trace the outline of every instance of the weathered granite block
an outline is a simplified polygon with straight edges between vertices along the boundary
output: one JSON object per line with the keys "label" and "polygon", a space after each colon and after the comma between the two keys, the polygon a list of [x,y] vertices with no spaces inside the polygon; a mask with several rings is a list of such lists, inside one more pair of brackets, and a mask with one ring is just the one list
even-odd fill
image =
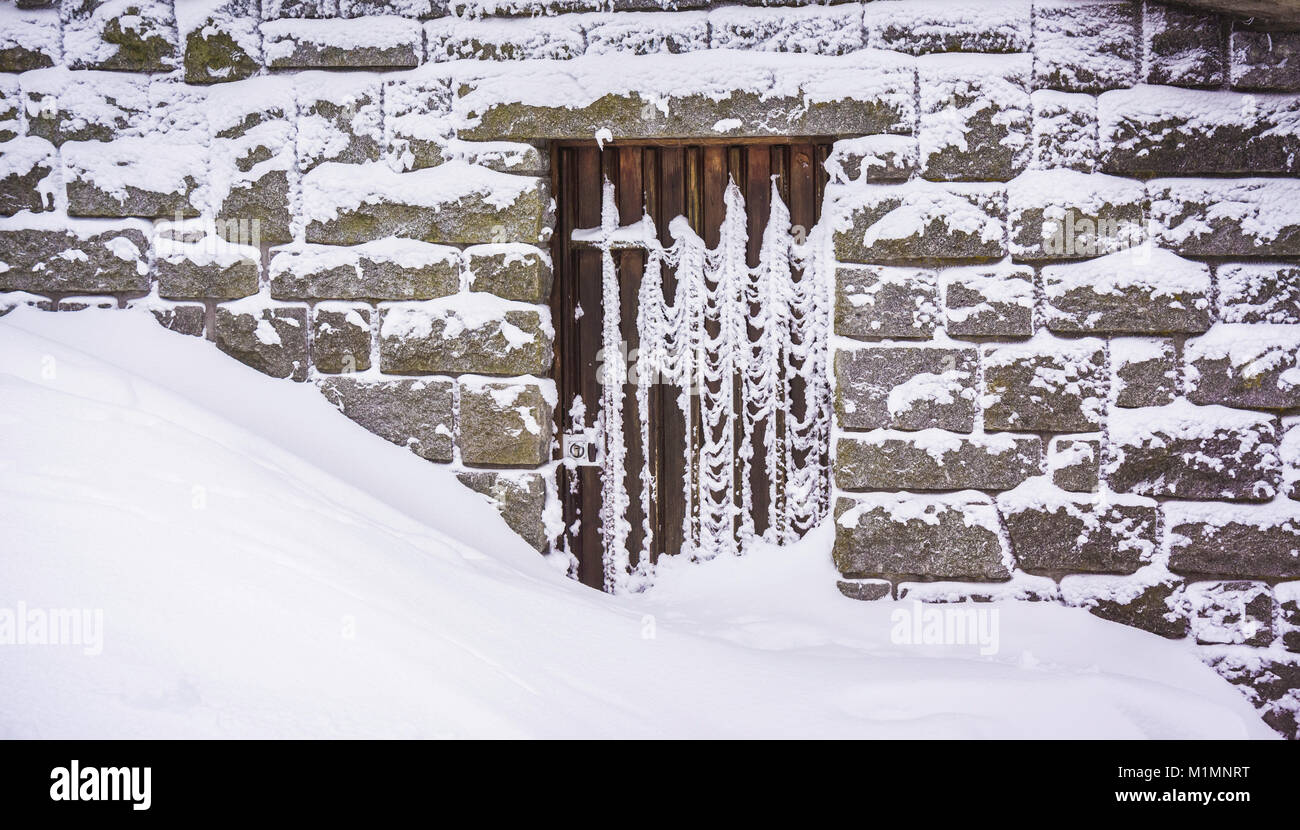
{"label": "weathered granite block", "polygon": [[208,175],[208,149],[200,144],[183,144],[152,137],[120,137],[110,142],[67,142],[61,147],[69,216],[162,218],[199,215],[198,191]]}
{"label": "weathered granite block", "polygon": [[1230,36],[1230,76],[1232,86],[1239,89],[1250,89],[1288,91],[1300,90],[1300,32],[1233,31]]}
{"label": "weathered granite block", "polygon": [[553,357],[553,332],[541,309],[494,299],[489,295],[469,295],[479,299],[469,300],[460,295],[425,303],[392,305],[381,310],[380,340],[381,370],[386,373],[414,373],[510,375],[545,374],[550,368]]}
{"label": "weathered granite block", "polygon": [[269,267],[272,295],[277,298],[296,299],[341,299],[408,300],[433,299],[456,293],[460,282],[461,254],[456,248],[411,240],[389,239],[348,247],[317,245],[294,245],[279,249],[273,255]]}
{"label": "weathered granite block", "polygon": [[1274,418],[1263,414],[1216,406],[1199,408],[1182,399],[1165,407],[1113,410],[1108,420],[1109,442],[1102,472],[1110,487],[1116,491],[1184,499],[1221,499],[1241,501],[1267,501],[1277,494],[1280,478]]}
{"label": "weathered granite block", "polygon": [[262,0],[260,7],[262,20],[301,19],[299,18],[319,19],[333,17],[338,10],[339,0]]}
{"label": "weathered granite block", "polygon": [[891,50],[917,55],[939,52],[964,52],[989,53],[1028,52],[1031,42],[1030,3],[1025,0],[1008,0],[994,4],[969,4],[945,2],[941,0],[914,0],[910,2],[891,2],[869,3],[864,6],[869,48]]}
{"label": "weathered granite block", "polygon": [[1219,323],[1206,335],[1188,340],[1184,350],[1190,399],[1197,403],[1268,409],[1286,409],[1300,406],[1300,327],[1274,324],[1231,324]]}
{"label": "weathered granite block", "polygon": [[22,211],[41,212],[54,209],[55,194],[59,185],[59,162],[57,149],[45,139],[33,136],[0,142],[0,216],[11,216]]}
{"label": "weathered granite block", "polygon": [[1274,585],[1274,595],[1277,605],[1277,632],[1284,648],[1292,652],[1300,652],[1300,582],[1293,581]]}
{"label": "weathered granite block", "polygon": [[1240,687],[1243,693],[1260,712],[1262,720],[1285,737],[1293,740],[1300,739],[1300,718],[1297,714],[1297,699],[1296,690],[1300,688],[1300,659],[1275,659],[1269,652],[1244,654],[1241,649],[1229,649],[1205,655],[1202,659],[1229,682]]}
{"label": "weathered granite block", "polygon": [[304,198],[314,206],[307,216],[306,236],[308,242],[342,245],[352,245],[394,236],[447,244],[495,242],[538,242],[548,234],[551,221],[549,188],[545,179],[502,174],[455,161],[430,169],[396,174],[383,162],[361,165],[323,164],[303,177]]}
{"label": "weathered granite block", "polygon": [[976,260],[1001,258],[1007,253],[1005,219],[1005,190],[998,184],[937,184],[910,182],[904,185],[881,186],[847,194],[837,209],[843,212],[835,228],[833,243],[835,256],[841,262],[875,262],[933,260]]}
{"label": "weathered granite block", "polygon": [[23,97],[17,76],[8,76],[0,75],[0,142],[8,142],[18,137],[24,130],[21,118],[23,105]]}
{"label": "weathered granite block", "polygon": [[[385,138],[388,157],[398,160],[403,170],[414,170],[437,166],[451,157],[448,148],[454,131],[451,119],[452,93],[447,80],[439,78],[399,78],[384,81]],[[534,171],[507,171],[525,173]]]}
{"label": "weathered granite block", "polygon": [[1071,169],[1090,174],[1095,166],[1098,148],[1097,100],[1091,95],[1050,90],[1037,90],[1030,95],[1033,114],[1031,135],[1032,153],[1031,166],[1035,169]]}
{"label": "weathered granite block", "polygon": [[147,80],[142,76],[111,72],[71,71],[61,66],[23,73],[20,80],[28,134],[43,137],[58,146],[68,141],[111,141],[122,136],[139,134],[148,117],[149,108]]}
{"label": "weathered granite block", "polygon": [[1153,338],[1125,338],[1113,340],[1111,345],[1112,387],[1115,405],[1126,408],[1157,407],[1172,403],[1179,391],[1179,373],[1173,341]]}
{"label": "weathered granite block", "polygon": [[912,490],[1010,490],[1041,471],[1042,441],[1036,436],[1014,436],[999,434],[962,435],[928,428],[919,432],[875,431],[858,435],[841,435],[836,443],[834,468],[837,487],[846,490],[863,490],[897,488]]}
{"label": "weathered granite block", "polygon": [[903,429],[923,429],[934,427],[957,432],[969,432],[975,427],[977,355],[975,348],[880,347],[838,350],[835,357],[837,399],[836,407],[840,425],[846,429],[872,429],[884,427]]}
{"label": "weathered granite block", "polygon": [[182,61],[185,82],[189,84],[209,84],[241,80],[258,73],[262,60],[261,37],[256,16],[250,7],[256,0],[231,0],[215,9],[209,4],[192,11],[183,3],[177,9],[178,27],[183,49]]}
{"label": "weathered granite block", "polygon": [[1098,98],[1100,166],[1105,172],[1125,174],[1188,175],[1204,173],[1296,173],[1300,168],[1300,100],[1292,96],[1264,96],[1221,91],[1165,89],[1156,94],[1146,87],[1107,92]]}
{"label": "weathered granite block", "polygon": [[471,466],[506,467],[536,467],[550,460],[552,434],[552,405],[542,387],[535,383],[487,383],[463,381],[460,397],[457,443],[462,461]]}
{"label": "weathered granite block", "polygon": [[1011,578],[999,534],[996,510],[988,498],[975,494],[924,496],[882,493],[838,498],[835,507],[836,537],[832,554],[838,570],[847,577],[895,576],[985,581],[1003,581]]}
{"label": "weathered granite block", "polygon": [[294,77],[298,109],[296,151],[299,170],[305,173],[322,162],[331,161],[355,164],[379,160],[385,139],[380,81],[368,76],[341,76],[337,73],[307,72]]}
{"label": "weathered granite block", "polygon": [[862,601],[872,601],[892,597],[892,584],[889,580],[877,579],[838,579],[837,588],[844,597]]}
{"label": "weathered granite block", "polygon": [[842,55],[862,48],[865,42],[861,7],[850,4],[845,6],[817,5],[799,6],[792,8],[758,8],[747,6],[725,6],[712,10],[708,15],[707,22],[711,48],[771,52],[812,52],[825,55]]}
{"label": "weathered granite block", "polygon": [[286,243],[293,239],[293,189],[297,175],[295,166],[294,125],[296,106],[291,78],[260,76],[246,80],[213,87],[209,99],[213,183],[212,190],[218,224],[225,227],[223,234],[229,241],[250,245]]}
{"label": "weathered granite block", "polygon": [[426,459],[439,462],[453,461],[454,411],[454,383],[448,380],[410,379],[378,381],[345,375],[323,379],[320,383],[321,392],[346,416],[380,437],[408,449]]}
{"label": "weathered granite block", "polygon": [[1240,179],[1153,179],[1148,184],[1152,218],[1156,224],[1157,242],[1184,255],[1203,256],[1244,256],[1255,257],[1300,255],[1300,180],[1289,178],[1244,178]]}
{"label": "weathered granite block", "polygon": [[165,305],[159,304],[149,309],[158,323],[168,330],[189,336],[202,337],[205,331],[206,307],[200,304],[188,304],[177,303]]}
{"label": "weathered granite block", "polygon": [[137,72],[168,72],[176,67],[176,25],[172,2],[164,0],[68,0],[62,3],[63,19],[63,41],[65,58],[72,67]]}
{"label": "weathered granite block", "polygon": [[506,243],[505,244],[470,246],[463,251],[467,285],[470,290],[488,292],[505,299],[540,304],[549,301],[552,282],[551,258],[547,252],[534,246]]}
{"label": "weathered granite block", "polygon": [[113,297],[90,296],[86,297],[68,297],[60,298],[55,304],[55,311],[80,311],[89,309],[104,310],[113,310],[119,307],[117,299]]}
{"label": "weathered granite block", "polygon": [[1093,431],[1100,427],[1105,401],[1104,343],[1092,338],[1056,342],[1041,335],[1023,344],[985,347],[983,354],[985,393],[982,400],[985,428],[995,430],[1028,430],[1072,433]]}
{"label": "weathered granite block", "polygon": [[1155,552],[1159,525],[1158,509],[1155,500],[1131,497],[1081,498],[1054,490],[1044,482],[1031,481],[1018,489],[999,495],[997,502],[1007,530],[1012,551],[1020,568],[1027,572],[1054,574],[1073,572],[1132,574]]}
{"label": "weathered granite block", "polygon": [[1059,436],[1051,439],[1047,459],[1047,466],[1055,486],[1068,492],[1091,492],[1097,490],[1099,481],[1099,467],[1101,455],[1101,440],[1097,438],[1081,438],[1070,436]]}
{"label": "weathered granite block", "polygon": [[307,309],[303,307],[257,307],[252,299],[218,306],[215,323],[215,341],[218,348],[249,366],[275,378],[291,378],[295,381],[305,381],[308,374],[308,352]]}
{"label": "weathered granite block", "polygon": [[919,166],[919,153],[917,139],[911,136],[872,135],[851,139],[842,139],[834,143],[825,164],[830,180],[836,183],[859,181],[870,183],[907,180]]}
{"label": "weathered granite block", "polygon": [[1201,644],[1268,646],[1273,638],[1273,595],[1266,582],[1233,581],[1228,582],[1195,582],[1187,586],[1186,597],[1191,610],[1190,621],[1191,635]]}
{"label": "weathered granite block", "polygon": [[[608,55],[590,58],[581,80],[563,66],[531,68],[525,85],[510,71],[467,81],[457,89],[454,111],[464,123],[457,136],[470,140],[542,140],[587,139],[605,129],[612,139],[680,138],[714,135],[786,135],[857,136],[886,133],[910,135],[915,118],[915,69],[907,59],[885,53],[863,51],[844,56],[770,55],[771,75],[761,89],[738,90],[733,73],[709,52],[688,53],[674,59],[681,77],[692,77],[692,87],[708,91],[683,93],[674,76],[666,78],[655,56]],[[595,85],[582,79],[603,78]]]}
{"label": "weathered granite block", "polygon": [[957,337],[993,337],[1016,338],[1031,336],[1034,331],[1034,295],[1033,272],[1029,267],[1004,264],[945,269],[939,279],[944,300],[944,328],[949,335]]}
{"label": "weathered granite block", "polygon": [[1145,44],[1145,83],[1198,87],[1218,86],[1225,80],[1223,24],[1220,18],[1158,3],[1143,3],[1143,36]]}
{"label": "weathered granite block", "polygon": [[297,68],[382,69],[412,68],[420,64],[423,53],[423,36],[419,27],[397,16],[381,16],[367,19],[365,26],[360,27],[345,20],[325,19],[284,19],[265,22],[261,26],[265,59],[269,67],[275,69]]}
{"label": "weathered granite block", "polygon": [[978,56],[950,54],[926,56],[918,61],[920,98],[919,143],[921,173],[926,179],[965,181],[1010,180],[1028,165],[1031,156],[1029,78],[1031,65],[1028,55],[1002,56]]}
{"label": "weathered granite block", "polygon": [[1082,262],[1047,266],[1042,271],[1046,307],[1044,315],[1047,328],[1053,331],[1069,333],[1160,334],[1205,332],[1211,325],[1211,277],[1208,265],[1183,259],[1168,251],[1144,246]]}
{"label": "weathered granite block", "polygon": [[1033,39],[1035,82],[1037,87],[1079,92],[1094,92],[1133,85],[1137,80],[1141,49],[1138,39],[1138,3],[1126,1],[1074,2],[1070,0],[1049,0],[1034,4]]}
{"label": "weathered granite block", "polygon": [[508,526],[539,552],[546,551],[550,543],[545,532],[544,514],[547,498],[545,481],[540,473],[533,473],[473,471],[458,473],[458,478],[463,484],[489,498],[500,513]]}
{"label": "weathered granite block", "polygon": [[586,17],[574,14],[523,20],[473,19],[446,17],[430,21],[423,26],[428,62],[443,62],[466,59],[488,61],[533,60],[568,60],[582,55],[586,46],[584,30]]}
{"label": "weathered granite block", "polygon": [[1232,263],[1220,265],[1217,269],[1219,319],[1226,323],[1251,323],[1300,324],[1300,266],[1276,263]]}
{"label": "weathered granite block", "polygon": [[372,311],[368,306],[334,302],[316,304],[312,311],[311,351],[313,364],[318,371],[331,374],[361,372],[368,370],[371,366],[371,321]]}
{"label": "weathered granite block", "polygon": [[670,53],[678,54],[709,49],[709,16],[701,12],[686,12],[668,15],[655,13],[631,12],[599,17],[585,24],[586,55],[615,54],[641,55]]}
{"label": "weathered granite block", "polygon": [[1062,599],[1069,605],[1087,608],[1095,616],[1148,631],[1170,639],[1181,639],[1188,634],[1188,609],[1184,599],[1185,591],[1183,580],[1157,565],[1146,565],[1133,575],[1119,579],[1113,576],[1087,575],[1068,575],[1061,580]]}
{"label": "weathered granite block", "polygon": [[521,142],[503,141],[472,142],[456,139],[450,141],[446,150],[467,163],[498,172],[527,176],[546,176],[550,171],[550,158],[543,146]]}
{"label": "weathered granite block", "polygon": [[61,31],[57,9],[29,9],[5,6],[0,8],[0,72],[21,72],[53,66],[61,60]]}
{"label": "weathered granite block", "polygon": [[890,338],[895,339],[927,339],[933,334],[938,318],[935,273],[928,270],[882,266],[841,266],[836,269],[836,284],[835,333],[862,339]]}
{"label": "weathered granite block", "polygon": [[1007,185],[1008,219],[1011,255],[1020,260],[1063,260],[1092,258],[1139,246],[1147,240],[1145,189],[1140,181],[1067,170],[1034,170],[1023,173]]}
{"label": "weathered granite block", "polygon": [[150,229],[147,224],[135,221],[115,222],[90,221],[71,223],[71,230],[63,230],[67,220],[37,219],[23,222],[21,215],[12,220],[0,220],[0,259],[6,267],[0,267],[0,290],[91,294],[148,292],[149,286],[148,255]]}
{"label": "weathered granite block", "polygon": [[346,18],[359,18],[377,15],[393,14],[411,18],[431,18],[448,14],[448,0],[337,0],[339,16]]}
{"label": "weathered granite block", "polygon": [[163,230],[154,237],[155,255],[154,271],[158,281],[159,295],[169,298],[238,299],[257,293],[260,279],[260,253],[256,248],[229,244],[214,233],[205,233],[194,239],[186,237],[183,226],[173,231]]}

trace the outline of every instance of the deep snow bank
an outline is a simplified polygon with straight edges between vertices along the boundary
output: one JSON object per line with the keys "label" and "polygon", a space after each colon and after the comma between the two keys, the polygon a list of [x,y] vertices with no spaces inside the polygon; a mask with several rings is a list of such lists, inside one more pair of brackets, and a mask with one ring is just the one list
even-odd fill
{"label": "deep snow bank", "polygon": [[998,604],[999,650],[987,657],[970,647],[917,647],[890,643],[891,611],[910,604],[853,602],[836,593],[825,527],[793,550],[762,549],[743,559],[665,566],[653,591],[634,598],[608,598],[569,581],[511,534],[486,501],[458,485],[452,474],[366,432],[336,413],[311,387],[265,379],[199,341],[165,332],[143,312],[40,313],[21,308],[0,320],[0,607],[103,609],[103,653],[90,657],[78,646],[0,645],[0,736],[876,736],[1271,737],[1242,696],[1197,660],[1189,647],[1053,605]]}

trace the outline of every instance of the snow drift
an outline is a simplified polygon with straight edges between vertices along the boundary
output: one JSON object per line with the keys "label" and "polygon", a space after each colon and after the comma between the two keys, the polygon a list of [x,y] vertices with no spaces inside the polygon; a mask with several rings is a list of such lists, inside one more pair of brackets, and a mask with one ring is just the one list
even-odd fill
{"label": "snow drift", "polygon": [[458,485],[452,472],[367,433],[336,412],[312,387],[261,377],[197,339],[166,333],[142,310],[45,314],[21,307],[0,321],[0,607],[102,609],[102,654],[70,646],[0,645],[0,737],[474,736],[479,737],[676,736],[955,737],[1270,737],[1247,701],[1198,660],[1190,643],[1168,641],[1055,605],[997,603],[1000,642],[992,655],[967,646],[913,646],[891,641],[891,613],[912,610],[911,602],[854,602],[838,595],[825,524],[794,548],[766,548],[700,565],[668,562],[647,594],[615,598],[581,588],[511,534],[485,499]]}

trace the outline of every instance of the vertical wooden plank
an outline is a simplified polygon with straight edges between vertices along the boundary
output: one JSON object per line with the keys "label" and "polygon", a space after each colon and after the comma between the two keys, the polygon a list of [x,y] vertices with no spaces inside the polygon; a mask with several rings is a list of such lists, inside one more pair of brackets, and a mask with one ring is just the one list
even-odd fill
{"label": "vertical wooden plank", "polygon": [[814,146],[809,144],[798,144],[790,147],[789,195],[787,203],[791,213],[792,224],[808,230],[815,224],[820,194],[814,167],[816,162]]}
{"label": "vertical wooden plank", "polygon": [[[790,200],[788,204],[791,214],[791,221],[797,241],[804,240],[816,221],[820,199],[817,170],[816,148],[809,144],[797,144],[790,147]],[[806,386],[801,375],[802,365],[786,367],[791,371],[790,386],[793,400],[789,417],[804,419],[808,413],[805,400]],[[797,456],[794,460],[796,464],[805,464],[805,456]]]}
{"label": "vertical wooden plank", "polygon": [[747,166],[743,180],[738,180],[744,189],[747,215],[748,242],[747,251],[748,264],[752,267],[758,264],[761,250],[763,233],[770,215],[771,169],[771,154],[767,147],[753,147],[747,154]]}
{"label": "vertical wooden plank", "polygon": [[[625,468],[625,484],[629,498],[628,519],[631,529],[628,536],[629,562],[636,566],[645,540],[641,474],[648,453],[642,443],[635,382],[625,382],[623,388],[623,425],[626,449]],[[621,314],[620,327],[625,344],[628,369],[633,370],[636,365],[635,358],[640,347],[637,325],[639,298],[645,255],[644,251],[632,249],[619,252],[617,257]],[[642,148],[624,146],[617,149],[616,195],[621,225],[627,225],[639,221],[645,212],[642,173]],[[635,381],[629,370],[627,381]]]}
{"label": "vertical wooden plank", "polygon": [[[771,203],[771,152],[767,146],[748,147],[744,183],[748,233],[747,256],[748,264],[752,267],[759,265],[764,232],[770,217]],[[768,529],[769,493],[769,473],[763,448],[763,440],[768,421],[764,418],[754,422],[754,434],[749,437],[754,447],[754,455],[751,461],[748,483],[752,494],[752,518],[756,532],[761,535]],[[762,332],[750,325],[749,332],[751,340],[757,339]],[[737,398],[741,407],[748,407],[742,388]],[[749,310],[750,319],[754,319],[761,309],[752,306]],[[738,429],[744,430],[743,420],[738,419]],[[738,436],[738,447],[743,436]]]}
{"label": "vertical wooden plank", "polygon": [[[728,147],[720,145],[711,145],[703,147],[703,179],[701,188],[703,199],[703,237],[707,246],[713,249],[719,245],[721,228],[725,215],[725,190],[730,179],[729,166],[733,154]],[[713,443],[721,440],[727,427],[724,422],[714,429],[701,423],[700,399],[697,395],[693,401],[695,433],[692,437],[694,457],[699,458],[707,429],[713,430],[707,435]],[[703,387],[710,395],[720,395],[722,383],[733,382],[724,378],[717,381],[703,381]],[[705,333],[713,339],[718,336],[720,329],[718,322],[705,320]],[[700,498],[712,498],[720,501],[726,498],[726,493],[703,494]]]}
{"label": "vertical wooden plank", "polygon": [[728,180],[736,183],[743,190],[745,186],[747,148],[743,145],[732,145],[727,147],[726,155],[727,159]]}
{"label": "vertical wooden plank", "polygon": [[[777,194],[787,209],[790,203],[791,181],[790,167],[791,163],[791,149],[789,145],[772,145],[770,154],[771,164],[771,171],[776,180]],[[774,508],[780,513],[784,512],[787,474],[784,464],[778,461],[774,469],[768,469],[767,474],[772,485],[776,503]],[[777,445],[777,459],[783,459],[786,445],[785,434],[787,413],[782,407],[778,407],[772,416],[774,420],[774,440]],[[783,387],[787,377],[787,367],[781,365],[776,382]]]}
{"label": "vertical wooden plank", "polygon": [[[597,370],[597,355],[601,347],[603,318],[601,257],[598,251],[587,249],[574,251],[575,295],[583,313],[576,323],[577,351],[575,390],[581,396],[586,408],[588,425],[592,424],[599,410],[601,390]],[[603,542],[600,531],[601,479],[599,466],[582,466],[578,472],[580,522],[578,559],[580,582],[601,589],[604,583]],[[595,146],[578,148],[575,153],[575,223],[578,228],[591,228],[600,225],[602,192],[601,154]]]}
{"label": "vertical wooden plank", "polygon": [[[568,428],[567,408],[573,393],[568,374],[570,364],[570,327],[564,322],[567,309],[572,308],[569,291],[568,232],[573,201],[568,189],[571,178],[568,173],[570,151],[557,145],[552,147],[551,162],[557,201],[556,228],[551,240],[551,253],[554,266],[551,302],[552,320],[556,321],[555,330],[555,358],[553,369],[559,400],[559,407],[555,415],[560,434]],[[577,542],[567,533],[576,513],[575,500],[569,497],[569,470],[562,464],[556,468],[556,487],[561,503],[565,530],[559,542],[568,550],[574,550]]]}
{"label": "vertical wooden plank", "polygon": [[[657,486],[659,552],[672,555],[681,551],[685,541],[686,503],[683,497],[684,480],[686,475],[683,454],[688,445],[685,424],[678,402],[680,386],[657,385],[658,401],[656,410],[661,426],[659,437],[661,461]],[[657,224],[661,243],[666,246],[672,243],[668,225],[678,216],[696,217],[693,223],[699,221],[700,207],[693,199],[688,207],[688,190],[698,195],[700,156],[694,149],[676,147],[660,149],[657,176],[657,209],[652,213]],[[676,289],[676,274],[670,269],[665,269],[663,275],[664,293],[671,303]]]}
{"label": "vertical wooden plank", "polygon": [[703,200],[702,220],[703,224],[702,235],[707,245],[712,248],[718,245],[720,238],[720,230],[725,213],[725,191],[728,180],[728,148],[717,145],[703,147],[703,179],[701,188]]}
{"label": "vertical wooden plank", "polygon": [[771,149],[770,156],[771,174],[776,177],[776,183],[780,197],[785,204],[789,206],[789,173],[788,169],[789,159],[789,145],[773,145]]}

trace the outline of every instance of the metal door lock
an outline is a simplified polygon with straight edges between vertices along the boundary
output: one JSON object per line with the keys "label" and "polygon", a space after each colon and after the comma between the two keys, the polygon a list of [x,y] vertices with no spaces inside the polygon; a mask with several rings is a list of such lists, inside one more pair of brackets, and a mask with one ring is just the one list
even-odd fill
{"label": "metal door lock", "polygon": [[563,450],[565,462],[570,465],[581,466],[599,466],[603,459],[603,449],[596,430],[592,429],[565,432],[563,438]]}

